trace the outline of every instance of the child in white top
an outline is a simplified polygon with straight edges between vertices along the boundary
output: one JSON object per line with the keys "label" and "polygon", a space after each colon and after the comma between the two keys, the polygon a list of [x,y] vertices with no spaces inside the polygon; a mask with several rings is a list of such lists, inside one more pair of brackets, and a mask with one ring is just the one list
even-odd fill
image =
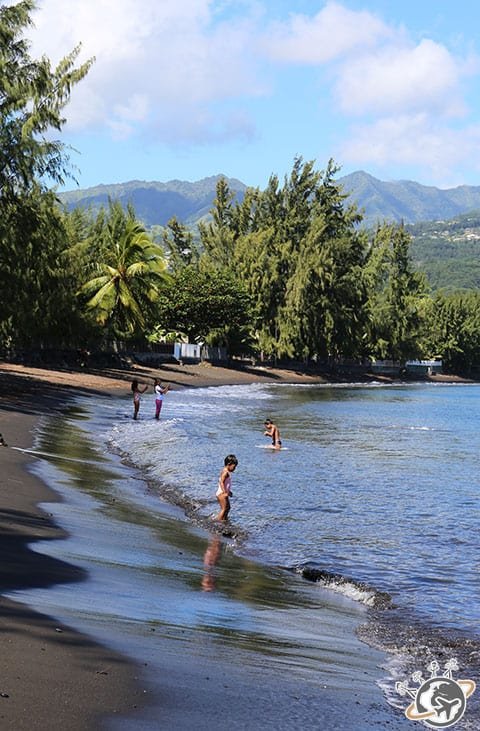
{"label": "child in white top", "polygon": [[162,386],[160,381],[157,379],[154,380],[155,404],[155,419],[159,420],[162,406],[163,402],[163,396],[167,393],[169,389],[169,385]]}

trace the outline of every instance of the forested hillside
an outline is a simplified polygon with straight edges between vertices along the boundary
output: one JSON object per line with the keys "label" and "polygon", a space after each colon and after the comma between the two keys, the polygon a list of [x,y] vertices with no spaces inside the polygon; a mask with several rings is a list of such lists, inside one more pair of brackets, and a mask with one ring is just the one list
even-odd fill
{"label": "forested hillside", "polygon": [[449,291],[480,289],[480,210],[461,215],[446,221],[431,221],[406,226],[406,230],[412,235],[411,256],[416,266],[427,274],[429,282],[433,289],[442,289]]}
{"label": "forested hillside", "polygon": [[349,202],[354,202],[362,211],[365,225],[373,225],[384,220],[408,223],[436,220],[444,220],[480,208],[480,186],[460,186],[449,189],[441,189],[431,186],[425,186],[413,181],[404,180],[396,181],[381,181],[363,171],[359,171],[338,179],[344,190],[349,195]]}
{"label": "forested hillside", "polygon": [[[133,206],[139,219],[149,228],[166,225],[173,216],[186,225],[194,227],[199,221],[208,216],[215,197],[217,181],[224,176],[218,175],[208,177],[195,182],[172,180],[165,183],[160,182],[134,181],[118,184],[102,185],[82,190],[72,191],[60,194],[60,198],[70,211],[79,206],[87,208],[93,213],[97,213],[102,207],[107,206],[109,200],[118,201],[125,210],[129,204]],[[226,178],[229,186],[235,193],[238,200],[242,200],[246,186],[239,180]]]}

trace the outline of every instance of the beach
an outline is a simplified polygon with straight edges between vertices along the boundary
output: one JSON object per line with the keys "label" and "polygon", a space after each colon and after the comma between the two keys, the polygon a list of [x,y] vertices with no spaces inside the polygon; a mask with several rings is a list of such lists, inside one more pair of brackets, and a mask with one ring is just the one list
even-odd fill
{"label": "beach", "polygon": [[[104,622],[75,616],[75,603],[93,601],[87,569],[60,558],[31,550],[36,541],[51,541],[58,553],[67,534],[61,515],[68,524],[68,495],[60,496],[29,470],[36,456],[12,448],[31,449],[33,431],[44,415],[58,414],[59,421],[69,400],[81,395],[88,399],[124,396],[133,377],[151,383],[155,376],[177,388],[233,384],[284,383],[312,384],[326,381],[322,376],[267,369],[234,370],[209,366],[174,366],[99,372],[37,369],[3,363],[0,367],[0,430],[9,447],[0,447],[3,475],[1,495],[3,555],[1,593],[37,587],[52,612],[41,612],[2,596],[2,672],[0,706],[1,726],[10,729],[141,729],[245,728],[400,729],[412,727],[400,711],[389,707],[378,685],[387,657],[359,640],[355,630],[365,617],[364,609],[326,591],[319,596],[305,580],[237,558],[222,545],[213,544],[207,531],[191,526],[180,511],[165,510],[154,526],[158,533],[156,587],[167,619],[159,624],[144,622],[142,635],[136,626],[135,640]],[[242,630],[242,620],[226,617],[222,643],[187,617],[177,624],[172,619],[179,606],[217,616],[235,606],[239,612],[248,609],[248,620],[255,628],[255,641]],[[214,575],[225,596],[234,597],[238,604],[215,607],[208,562],[216,551],[223,554]],[[70,616],[47,600],[62,585],[70,591]],[[92,583],[99,595],[108,573],[104,569]],[[60,521],[50,514],[62,499],[67,504],[57,510]],[[300,663],[297,646],[304,649]]]}
{"label": "beach", "polygon": [[[8,600],[0,597],[1,612],[0,695],[0,726],[6,729],[79,729],[95,728],[100,714],[126,713],[142,700],[141,691],[134,681],[135,671],[125,659],[66,626],[25,606]],[[37,504],[59,499],[44,484],[29,473],[27,468],[31,460],[25,453],[2,446],[1,459],[2,478],[0,495],[2,563],[0,585],[2,593],[18,587],[47,586],[60,582],[77,582],[84,578],[77,568],[34,552],[28,546],[36,541],[61,539],[65,534]],[[45,395],[37,393],[33,401],[33,384],[23,386],[25,400],[16,394],[12,383],[10,395],[2,393],[0,413],[1,431],[7,443],[24,448],[31,447],[31,432],[43,410],[51,410],[60,402],[61,396],[47,387]]]}

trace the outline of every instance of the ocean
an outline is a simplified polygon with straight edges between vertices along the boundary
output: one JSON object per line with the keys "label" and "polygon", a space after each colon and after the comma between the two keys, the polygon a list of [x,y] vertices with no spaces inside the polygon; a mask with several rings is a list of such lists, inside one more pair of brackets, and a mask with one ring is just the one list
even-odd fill
{"label": "ocean", "polygon": [[[210,525],[219,508],[214,495],[225,455],[236,454],[239,464],[233,475],[228,551],[274,571],[287,569],[294,577],[313,579],[319,590],[361,606],[362,638],[375,647],[410,653],[412,667],[427,658],[458,656],[473,674],[478,673],[480,605],[479,599],[480,385],[422,384],[308,385],[263,384],[172,390],[165,398],[160,422],[154,421],[154,397],[142,397],[139,420],[133,422],[131,398],[79,398],[63,417],[43,420],[34,451],[45,457],[34,469],[57,490],[73,481],[79,491],[68,506],[57,506],[55,516],[75,533],[75,516],[87,514],[92,500],[103,505],[80,553],[74,543],[61,556],[88,568],[111,549],[112,518],[122,520],[123,535],[115,541],[115,555],[108,570],[143,568],[143,579],[135,578],[135,591],[122,588],[125,618],[149,621],[153,605],[161,618],[166,599],[157,596],[145,567],[155,567],[156,558],[150,533],[165,512],[165,505],[173,505],[172,522],[186,511],[186,521],[199,529]],[[284,450],[268,449],[270,440],[263,435],[265,418],[271,418],[280,428]],[[409,665],[392,663],[390,681],[383,680],[383,690],[395,705],[394,682]],[[100,576],[97,586],[106,615],[119,616],[118,601],[109,610],[109,594],[102,595]],[[214,579],[205,556],[205,590]],[[53,543],[38,549],[59,553]],[[85,534],[85,519],[81,517],[78,532]],[[75,612],[82,604],[76,591]],[[86,592],[84,612],[87,616],[89,597]],[[62,599],[68,613],[68,593]]]}
{"label": "ocean", "polygon": [[[372,592],[388,592],[395,604],[433,625],[475,633],[480,625],[480,603],[478,599],[480,497],[480,385],[426,385],[387,386],[320,386],[274,385],[231,386],[174,391],[165,400],[163,419],[158,424],[152,420],[152,404],[144,397],[140,422],[130,420],[130,404],[96,404],[94,428],[109,447],[125,455],[156,484],[161,494],[175,493],[178,502],[193,505],[196,515],[209,519],[219,511],[214,492],[225,455],[234,453],[240,462],[234,475],[231,521],[246,535],[238,549],[247,557],[273,565],[293,568],[312,563],[323,571],[352,579],[352,592],[355,584],[371,586]],[[270,418],[279,426],[285,450],[279,452],[266,448],[271,441],[263,435],[265,418]],[[374,597],[365,592],[362,601],[373,603]]]}

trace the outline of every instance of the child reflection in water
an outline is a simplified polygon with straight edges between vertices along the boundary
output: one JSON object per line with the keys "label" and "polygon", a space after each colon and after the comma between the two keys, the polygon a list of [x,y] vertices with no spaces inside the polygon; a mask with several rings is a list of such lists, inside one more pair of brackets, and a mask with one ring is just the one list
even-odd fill
{"label": "child reflection in water", "polygon": [[210,539],[209,544],[204,555],[204,564],[205,572],[202,581],[202,590],[211,592],[215,590],[215,568],[220,557],[221,553],[221,539],[217,536],[212,536]]}

